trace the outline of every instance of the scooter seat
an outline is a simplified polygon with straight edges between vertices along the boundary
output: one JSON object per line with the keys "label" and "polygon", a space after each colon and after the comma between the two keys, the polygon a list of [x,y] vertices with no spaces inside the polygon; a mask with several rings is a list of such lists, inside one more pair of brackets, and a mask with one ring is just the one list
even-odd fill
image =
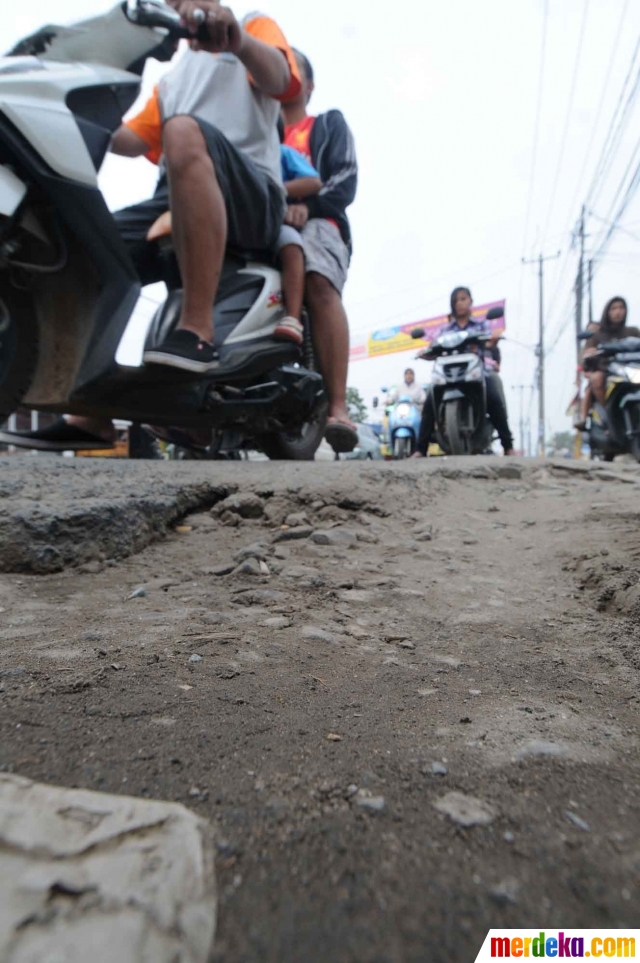
{"label": "scooter seat", "polygon": [[[147,233],[147,242],[159,241],[167,253],[174,253],[171,242],[172,228],[172,216],[170,211],[166,211],[152,224]],[[228,245],[224,256],[230,260],[247,262],[254,261],[273,267],[277,267],[277,253],[273,250],[265,250],[261,251],[241,249]]]}

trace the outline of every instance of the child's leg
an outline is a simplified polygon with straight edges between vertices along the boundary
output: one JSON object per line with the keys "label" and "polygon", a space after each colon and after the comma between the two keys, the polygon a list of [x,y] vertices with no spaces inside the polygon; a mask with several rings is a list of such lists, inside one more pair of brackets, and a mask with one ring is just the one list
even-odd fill
{"label": "child's leg", "polygon": [[283,297],[287,316],[278,323],[273,335],[276,339],[293,341],[297,344],[302,344],[303,338],[303,328],[300,320],[302,312],[304,297],[305,275],[305,263],[300,232],[285,224],[281,230],[278,245],[278,251],[282,275]]}
{"label": "child's leg", "polygon": [[286,311],[289,316],[300,322],[304,297],[305,269],[304,255],[301,246],[290,244],[279,250],[282,272],[283,294]]}

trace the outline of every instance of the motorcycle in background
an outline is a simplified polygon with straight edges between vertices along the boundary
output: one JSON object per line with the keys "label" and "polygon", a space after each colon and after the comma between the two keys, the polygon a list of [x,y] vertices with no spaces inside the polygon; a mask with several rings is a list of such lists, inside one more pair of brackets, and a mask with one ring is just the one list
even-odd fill
{"label": "motorcycle in background", "polygon": [[[640,338],[631,337],[601,344],[596,353],[585,358],[583,363],[584,371],[601,369],[604,363],[606,375],[606,398],[604,406],[595,400],[589,413],[588,440],[592,459],[610,461],[617,455],[630,454],[640,463]],[[578,340],[586,340],[592,336],[592,332],[582,332]]]}
{"label": "motorcycle in background", "polygon": [[[438,444],[445,454],[456,455],[481,454],[491,448],[494,430],[487,413],[485,364],[482,355],[482,347],[491,340],[491,335],[481,333],[474,329],[443,332],[419,357],[434,362],[432,374],[432,389],[436,412],[436,436]],[[502,306],[490,309],[487,315],[488,321],[502,317],[504,313]],[[412,339],[419,340],[425,337],[424,329],[417,328],[412,331]]]}
{"label": "motorcycle in background", "polygon": [[[410,457],[416,450],[420,427],[421,417],[421,410],[407,395],[403,395],[386,405],[388,446],[394,459],[399,460]],[[383,388],[382,392],[387,392],[387,388]]]}

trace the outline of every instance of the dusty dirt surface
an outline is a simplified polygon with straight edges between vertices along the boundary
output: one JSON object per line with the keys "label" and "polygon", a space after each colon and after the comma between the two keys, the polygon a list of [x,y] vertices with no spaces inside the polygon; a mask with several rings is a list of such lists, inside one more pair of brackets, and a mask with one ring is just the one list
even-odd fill
{"label": "dusty dirt surface", "polygon": [[[94,561],[51,574],[0,575],[0,694],[1,768],[50,783],[180,801],[211,821],[216,830],[220,904],[214,963],[471,961],[491,926],[596,927],[639,926],[640,856],[638,705],[640,618],[638,471],[635,467],[523,462],[494,458],[363,466],[353,463],[105,466],[105,492],[143,491],[145,477],[180,488],[203,480],[237,493],[224,503],[205,486],[201,506],[159,541],[124,559],[84,547],[76,556]],[[2,499],[6,524],[25,490],[48,493],[46,461],[13,459],[1,475],[6,485],[24,473],[24,484]],[[95,470],[75,463],[67,496],[80,501],[95,482]],[[92,525],[75,535],[91,544]]]}

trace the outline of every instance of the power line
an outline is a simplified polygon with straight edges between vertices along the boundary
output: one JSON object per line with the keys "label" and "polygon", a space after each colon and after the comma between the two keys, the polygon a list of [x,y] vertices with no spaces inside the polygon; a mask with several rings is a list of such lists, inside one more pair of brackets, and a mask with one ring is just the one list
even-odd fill
{"label": "power line", "polygon": [[586,30],[590,0],[585,0],[573,72],[567,109],[556,171],[546,220],[542,238],[544,243],[553,212],[558,188],[563,166],[571,120],[571,116],[573,111]]}
{"label": "power line", "polygon": [[592,180],[585,201],[586,206],[593,206],[598,196],[607,174],[615,158],[616,148],[624,131],[637,90],[640,71],[629,93],[627,91],[636,66],[636,62],[640,48],[640,37],[638,37],[630,65],[614,110],[599,160],[596,166]]}
{"label": "power line", "polygon": [[[636,241],[640,242],[640,236],[628,230],[628,228],[617,224],[617,230]],[[609,220],[601,217],[589,209],[588,213],[592,217],[606,225],[610,226],[612,222]],[[640,141],[639,146],[640,148]]]}
{"label": "power line", "polygon": [[600,219],[605,223],[610,222],[617,203],[621,196],[625,185],[629,185],[629,176],[640,158],[640,139],[639,139],[630,158],[609,208],[606,218]]}
{"label": "power line", "polygon": [[544,0],[539,74],[536,113],[535,118],[529,181],[528,201],[525,222],[522,248],[526,253],[528,235],[531,216],[539,148],[541,119],[545,69],[549,14],[549,0]]}
{"label": "power line", "polygon": [[576,189],[569,210],[571,217],[576,204],[588,166],[592,156],[592,151],[601,116],[617,56],[630,0],[625,0],[614,41],[602,89],[587,148],[585,152],[583,166],[579,177],[576,183]]}
{"label": "power line", "polygon": [[611,223],[600,245],[594,255],[594,261],[598,261],[602,254],[606,249],[611,238],[626,210],[634,196],[636,191],[640,185],[640,163],[638,163],[633,176],[628,186],[617,213],[614,219]]}
{"label": "power line", "polygon": [[[640,46],[640,38],[638,38],[628,70],[605,137],[601,153],[595,168],[587,193],[586,205],[589,206],[594,193],[603,182],[604,178],[615,158],[615,152],[612,148],[614,133],[617,142],[624,128],[619,126],[619,120],[626,115],[620,113],[634,70]],[[582,172],[576,186],[576,191],[569,211],[571,218],[587,166],[612,70],[618,50],[629,2],[626,0],[619,23],[613,47],[605,82],[593,127],[588,149],[586,153]],[[550,302],[554,303],[562,286],[571,255],[571,248],[568,248],[559,269],[556,282]]]}

